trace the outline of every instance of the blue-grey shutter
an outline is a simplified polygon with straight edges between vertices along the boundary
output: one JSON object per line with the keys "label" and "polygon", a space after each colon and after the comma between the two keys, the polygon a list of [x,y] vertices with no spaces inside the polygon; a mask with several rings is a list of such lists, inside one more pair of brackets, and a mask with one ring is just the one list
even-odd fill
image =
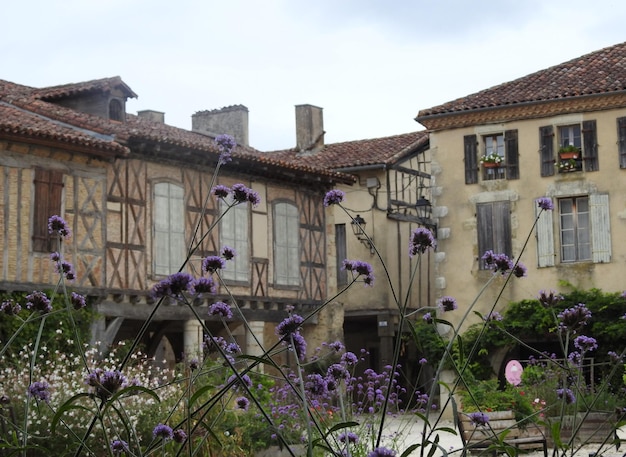
{"label": "blue-grey shutter", "polygon": [[283,202],[274,204],[274,282],[281,285],[296,286],[300,285],[300,254],[299,231],[299,216],[297,207],[292,204]]}
{"label": "blue-grey shutter", "polygon": [[589,194],[591,225],[592,259],[594,263],[603,263],[610,262],[611,258],[611,239],[610,228],[609,205],[609,198],[608,194]]}
{"label": "blue-grey shutter", "polygon": [[554,242],[553,219],[553,211],[542,210],[537,205],[535,200],[533,200],[536,212],[536,217],[538,216],[536,227],[537,251],[538,267],[547,267],[555,265],[555,249]]}
{"label": "blue-grey shutter", "polygon": [[183,187],[169,183],[156,183],[154,189],[154,273],[158,275],[168,275],[178,271],[184,260],[185,252],[184,225]]}
{"label": "blue-grey shutter", "polygon": [[594,120],[583,121],[582,135],[583,133],[583,158],[585,171],[598,171],[599,169],[598,151],[597,138],[596,121]]}
{"label": "blue-grey shutter", "polygon": [[519,159],[518,136],[518,130],[507,130],[504,134],[505,145],[506,151],[505,151],[507,170],[507,179],[513,180],[514,179],[519,179]]}
{"label": "blue-grey shutter", "polygon": [[619,164],[620,168],[626,168],[626,117],[622,117],[617,119],[618,139],[618,144]]}
{"label": "blue-grey shutter", "polygon": [[474,184],[478,182],[478,169],[477,146],[477,139],[476,135],[468,135],[464,137],[464,155],[465,177],[465,184]]}
{"label": "blue-grey shutter", "polygon": [[[250,264],[249,259],[249,239],[248,204],[244,203],[240,203],[227,210],[220,222],[220,242],[221,246],[228,246],[234,248],[237,254],[234,259],[228,262],[226,268],[222,273],[224,279],[243,282],[248,281]],[[221,207],[223,212],[228,206],[222,202]]]}
{"label": "blue-grey shutter", "polygon": [[552,125],[540,127],[539,131],[540,135],[540,172],[541,176],[553,176],[555,173],[554,141],[554,130]]}

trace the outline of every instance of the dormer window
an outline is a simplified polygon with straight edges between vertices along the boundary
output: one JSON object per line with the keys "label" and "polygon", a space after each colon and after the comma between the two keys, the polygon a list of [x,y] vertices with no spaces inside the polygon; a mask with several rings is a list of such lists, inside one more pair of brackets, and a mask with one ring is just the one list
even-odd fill
{"label": "dormer window", "polygon": [[109,119],[122,122],[124,119],[124,112],[123,105],[121,101],[117,99],[112,99],[109,103]]}

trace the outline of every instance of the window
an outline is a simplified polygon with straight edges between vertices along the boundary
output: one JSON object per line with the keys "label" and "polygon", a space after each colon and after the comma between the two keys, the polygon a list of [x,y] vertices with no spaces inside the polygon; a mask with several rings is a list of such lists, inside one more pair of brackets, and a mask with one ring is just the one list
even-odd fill
{"label": "window", "polygon": [[62,216],[63,173],[60,171],[36,168],[34,172],[34,189],[35,195],[34,200],[33,229],[33,250],[37,252],[52,252],[58,249],[56,238],[50,236],[48,229],[48,221],[51,216],[56,215]]}
{"label": "window", "polygon": [[[545,126],[540,128],[541,176],[553,176],[556,169],[561,173],[576,171],[595,171],[599,170],[596,124],[596,120],[590,120],[577,124],[558,126],[557,130],[556,155],[554,140],[554,126]],[[576,157],[562,156],[562,148],[575,148],[578,153]]]}
{"label": "window", "polygon": [[154,189],[154,274],[159,275],[167,275],[177,272],[182,265],[185,259],[184,216],[184,189],[178,185],[164,182],[155,184]]}
{"label": "window", "polygon": [[481,258],[485,252],[490,250],[498,254],[502,253],[511,257],[512,253],[510,203],[509,201],[500,201],[496,202],[482,203],[477,204],[476,210],[478,239],[478,248],[480,269],[486,269],[484,262]]}
{"label": "window", "polygon": [[233,248],[236,252],[235,258],[227,263],[226,269],[222,271],[222,277],[227,280],[234,281],[245,282],[249,281],[249,270],[250,266],[249,255],[249,212],[247,204],[238,204],[229,208],[225,202],[221,201],[220,206],[222,212],[226,211],[220,222],[220,242],[221,246],[228,246]]}
{"label": "window", "polygon": [[[590,194],[579,196],[571,196],[559,198],[554,213],[558,209],[559,224],[558,229],[558,237],[561,263],[567,263],[589,261],[596,263],[603,263],[611,261],[611,243],[608,194]],[[553,211],[542,211],[536,225],[538,267],[555,266],[556,252],[553,219]]]}
{"label": "window", "polygon": [[343,267],[343,262],[347,257],[346,224],[336,224],[335,227],[336,259],[337,279],[337,284],[341,286],[348,284],[348,272]]}
{"label": "window", "polygon": [[124,121],[124,113],[123,106],[121,101],[117,99],[112,99],[109,103],[109,119],[117,121]]}
{"label": "window", "polygon": [[281,202],[274,204],[274,283],[278,285],[293,286],[300,286],[300,262],[299,225],[299,215],[297,207],[290,203]]}
{"label": "window", "polygon": [[572,198],[565,198],[559,199],[560,229],[560,235],[561,257],[562,262],[569,262],[587,260],[591,259],[590,225],[589,214],[589,204],[588,197],[576,197]]}
{"label": "window", "polygon": [[502,159],[497,167],[481,166],[478,155],[478,146],[477,135],[468,135],[464,137],[464,146],[465,180],[466,184],[473,184],[478,182],[478,170],[482,168],[482,180],[507,179],[519,179],[519,165],[518,134],[517,130],[508,130],[503,132],[497,132],[482,136],[481,157],[493,154],[499,155]]}

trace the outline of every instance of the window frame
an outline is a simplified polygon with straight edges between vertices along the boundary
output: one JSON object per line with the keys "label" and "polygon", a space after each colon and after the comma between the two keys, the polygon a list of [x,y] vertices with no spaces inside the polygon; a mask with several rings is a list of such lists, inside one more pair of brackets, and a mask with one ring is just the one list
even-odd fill
{"label": "window frame", "polygon": [[[273,282],[275,286],[285,288],[300,288],[302,283],[300,271],[301,255],[300,230],[300,215],[297,206],[291,201],[283,200],[273,201],[272,207],[273,215],[273,269],[274,273]],[[284,214],[281,213],[284,208]]]}
{"label": "window frame", "polygon": [[153,253],[152,270],[154,275],[158,277],[166,276],[178,272],[183,264],[186,254],[184,200],[184,187],[180,184],[169,181],[154,182],[152,187],[153,205]]}
{"label": "window frame", "polygon": [[[591,232],[590,207],[589,196],[583,196],[563,197],[558,199],[559,225],[560,259],[562,263],[588,262],[592,260],[591,243]],[[569,210],[564,206],[569,204]]]}

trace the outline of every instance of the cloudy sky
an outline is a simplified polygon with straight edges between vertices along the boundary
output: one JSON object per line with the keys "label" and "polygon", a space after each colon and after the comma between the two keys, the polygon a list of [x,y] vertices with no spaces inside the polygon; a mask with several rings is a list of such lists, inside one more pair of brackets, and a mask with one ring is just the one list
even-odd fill
{"label": "cloudy sky", "polygon": [[435,1],[415,0],[168,0],[25,0],[3,4],[0,43],[0,78],[29,86],[42,87],[119,75],[140,96],[127,104],[129,112],[152,109],[165,112],[166,123],[189,129],[193,112],[239,104],[249,108],[251,145],[263,151],[295,147],[295,104],[311,104],[324,108],[325,143],[380,137],[422,129],[414,120],[419,111],[626,40],[626,3],[622,0],[439,0]]}

